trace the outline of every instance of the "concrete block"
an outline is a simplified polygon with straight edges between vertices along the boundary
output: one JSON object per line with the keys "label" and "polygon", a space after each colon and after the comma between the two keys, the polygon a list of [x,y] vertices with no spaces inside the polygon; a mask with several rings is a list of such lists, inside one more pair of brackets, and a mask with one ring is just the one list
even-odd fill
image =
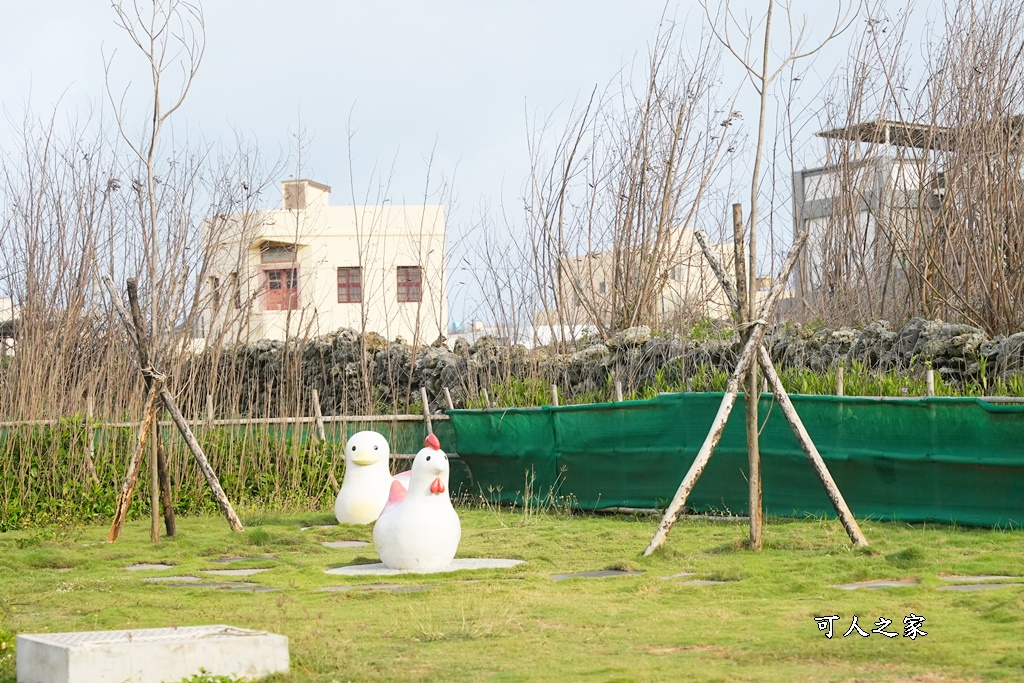
{"label": "concrete block", "polygon": [[17,683],[160,683],[179,680],[197,674],[204,668],[209,674],[256,678],[276,673],[287,673],[289,668],[288,640],[285,636],[222,625],[192,627],[61,633],[23,634],[17,636]]}

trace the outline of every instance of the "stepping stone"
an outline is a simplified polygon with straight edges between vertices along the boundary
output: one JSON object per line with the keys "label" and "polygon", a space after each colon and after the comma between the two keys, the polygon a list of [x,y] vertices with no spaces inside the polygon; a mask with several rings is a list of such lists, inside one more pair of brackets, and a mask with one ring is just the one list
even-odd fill
{"label": "stepping stone", "polygon": [[510,568],[522,563],[523,560],[480,558],[456,558],[448,567],[436,570],[424,571],[391,569],[382,563],[355,565],[347,565],[326,570],[326,574],[351,576],[370,575],[389,576],[403,574],[423,574],[444,573],[465,570],[504,568]]}
{"label": "stepping stone", "polygon": [[633,570],[599,570],[595,571],[572,573],[558,574],[551,576],[551,580],[558,581],[577,578],[595,578],[614,577],[639,574],[643,572]]}
{"label": "stepping stone", "polygon": [[326,525],[310,526],[300,527],[300,531],[305,531],[313,529],[329,529],[334,528],[339,525]]}
{"label": "stepping stone", "polygon": [[358,585],[327,586],[319,588],[318,591],[325,592],[344,592],[356,590],[388,590],[400,587],[403,584],[362,584]]}
{"label": "stepping stone", "polygon": [[368,546],[370,544],[365,541],[355,541],[350,540],[346,541],[330,541],[322,542],[322,545],[329,548],[351,548]]}
{"label": "stepping stone", "polygon": [[178,583],[171,583],[165,584],[171,587],[180,588],[210,588],[234,592],[249,592],[258,593],[276,591],[281,589],[277,587],[259,585],[251,582],[236,582],[228,581],[226,582],[200,582]]}
{"label": "stepping stone", "polygon": [[126,567],[125,568],[126,570],[131,571],[163,570],[169,569],[174,567],[174,565],[155,563],[147,564],[149,563],[140,563]]}
{"label": "stepping stone", "polygon": [[1022,583],[998,583],[988,582],[990,583],[972,584],[954,584],[942,586],[937,590],[972,591],[977,591],[991,589],[1010,587],[1017,587],[1024,586]]}
{"label": "stepping stone", "polygon": [[904,579],[900,580],[872,580],[833,586],[844,590],[853,590],[863,588],[873,589],[888,588],[916,586],[920,583],[917,579]]}
{"label": "stepping stone", "polygon": [[210,559],[209,561],[217,563],[229,563],[249,561],[280,561],[280,559],[272,556],[260,557],[233,557]]}
{"label": "stepping stone", "polygon": [[972,581],[977,582],[1019,579],[1019,576],[993,575],[951,575],[949,576],[940,576],[939,578],[944,581]]}
{"label": "stepping stone", "polygon": [[176,582],[180,583],[195,582],[201,581],[198,577],[190,576],[167,576],[163,577],[153,577],[143,578],[142,581],[146,582],[161,583]]}
{"label": "stepping stone", "polygon": [[251,576],[262,572],[269,571],[269,568],[254,568],[250,569],[236,569],[214,570],[201,570],[202,573],[225,576]]}
{"label": "stepping stone", "polygon": [[393,593],[399,593],[420,592],[429,590],[433,587],[424,585],[420,586],[414,586],[399,584],[368,584],[364,585],[340,586],[328,586],[317,589],[322,592],[345,592],[353,590],[368,591],[381,590]]}
{"label": "stepping stone", "polygon": [[259,593],[272,592],[282,590],[280,587],[258,585],[254,586],[225,586],[220,590],[226,590],[232,592],[246,592]]}
{"label": "stepping stone", "polygon": [[689,577],[694,575],[696,573],[690,572],[684,572],[676,574],[670,576],[660,577],[664,580],[668,580],[672,579]]}
{"label": "stepping stone", "polygon": [[678,585],[685,586],[712,585],[717,585],[731,583],[733,582],[731,581],[709,580],[691,580],[687,581],[679,582]]}

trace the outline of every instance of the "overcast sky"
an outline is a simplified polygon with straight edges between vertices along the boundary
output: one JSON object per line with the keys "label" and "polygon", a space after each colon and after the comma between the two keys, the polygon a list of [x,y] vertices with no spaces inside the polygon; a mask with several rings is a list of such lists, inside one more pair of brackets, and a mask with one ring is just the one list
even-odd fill
{"label": "overcast sky", "polygon": [[[211,143],[234,137],[236,130],[255,141],[267,158],[289,160],[284,176],[302,175],[333,186],[332,204],[350,203],[347,141],[349,121],[354,134],[353,165],[357,194],[365,193],[375,167],[391,175],[389,199],[395,203],[421,201],[428,156],[433,154],[432,174],[452,180],[458,206],[452,222],[468,222],[482,200],[508,203],[518,196],[528,173],[525,116],[557,115],[646,56],[663,13],[681,24],[680,37],[695,43],[706,22],[699,4],[685,0],[666,4],[661,0],[373,1],[359,0],[207,0],[204,5],[208,49],[195,85],[177,119],[176,128]],[[110,112],[104,89],[103,53],[116,51],[114,78],[121,88],[133,78],[144,86],[138,55],[117,26],[108,2],[101,0],[35,0],[2,5],[4,40],[0,42],[0,101],[9,119],[18,120],[27,112],[85,112],[90,106]],[[808,106],[845,53],[844,40],[825,53],[798,97]],[[808,11],[812,32],[825,30],[836,0],[795,1],[797,12]],[[755,97],[749,85],[740,101],[746,127],[756,125]],[[309,137],[301,168],[297,167],[292,141],[300,127]],[[736,85],[742,80],[738,68],[726,59],[725,79]],[[13,144],[10,128],[0,124],[0,147]],[[810,139],[802,153],[811,162],[818,151]]]}

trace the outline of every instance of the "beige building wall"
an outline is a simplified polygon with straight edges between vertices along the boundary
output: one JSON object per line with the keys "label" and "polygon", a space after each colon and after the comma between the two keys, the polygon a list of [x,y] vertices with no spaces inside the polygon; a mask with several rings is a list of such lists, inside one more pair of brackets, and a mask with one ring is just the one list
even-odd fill
{"label": "beige building wall", "polygon": [[[658,311],[659,320],[643,322],[666,327],[684,324],[698,318],[727,319],[731,318],[731,307],[713,272],[695,239],[692,228],[680,230],[677,238],[679,242],[673,257],[667,257],[660,269],[664,284],[659,298]],[[565,259],[559,277],[564,299],[561,323],[567,324],[587,324],[595,314],[605,325],[612,321],[616,307],[621,306],[621,296],[615,294],[615,254],[608,250]],[[734,273],[734,260],[731,242],[710,245],[731,277]],[[559,317],[555,311],[546,311],[535,316],[535,324],[559,324]]]}
{"label": "beige building wall", "polygon": [[[214,246],[205,286],[203,327],[209,341],[223,337],[225,342],[320,336],[344,327],[378,333],[388,338],[430,343],[446,331],[448,322],[444,264],[446,228],[443,207],[435,205],[399,206],[330,206],[330,187],[307,180],[283,182],[283,209],[212,218],[203,225]],[[339,288],[339,268],[343,268],[343,285]],[[419,301],[415,301],[417,272]]]}

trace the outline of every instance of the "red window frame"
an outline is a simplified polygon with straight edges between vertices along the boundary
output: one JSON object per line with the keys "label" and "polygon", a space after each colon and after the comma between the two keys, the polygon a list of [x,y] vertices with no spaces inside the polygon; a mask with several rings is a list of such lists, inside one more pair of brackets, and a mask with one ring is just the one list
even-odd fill
{"label": "red window frame", "polygon": [[338,303],[362,303],[362,280],[360,267],[337,267],[337,274]]}
{"label": "red window frame", "polygon": [[397,301],[400,303],[419,303],[422,299],[422,280],[420,267],[416,266],[399,266],[397,269]]}
{"label": "red window frame", "polygon": [[263,269],[264,289],[264,310],[273,311],[295,310],[299,308],[299,270],[296,266],[288,268],[267,268]]}

